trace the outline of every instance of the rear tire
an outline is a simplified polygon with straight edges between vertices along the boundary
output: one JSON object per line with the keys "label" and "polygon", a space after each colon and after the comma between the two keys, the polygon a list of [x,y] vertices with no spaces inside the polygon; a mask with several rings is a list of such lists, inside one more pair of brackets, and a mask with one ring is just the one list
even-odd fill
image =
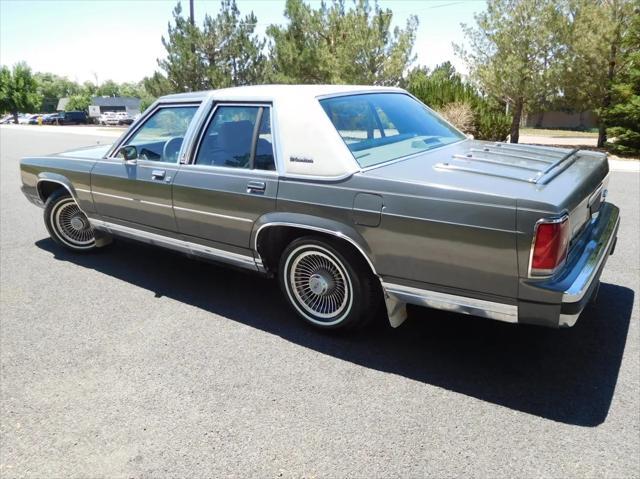
{"label": "rear tire", "polygon": [[379,296],[375,278],[365,261],[348,247],[338,241],[329,241],[322,238],[309,236],[297,239],[289,244],[280,258],[279,273],[280,285],[290,305],[306,323],[323,330],[341,330],[358,329],[366,325],[376,314]]}
{"label": "rear tire", "polygon": [[86,252],[94,250],[96,247],[95,234],[86,216],[80,209],[75,201],[66,189],[60,189],[53,192],[46,201],[44,211],[44,222],[51,237],[55,242],[69,250],[76,252]]}

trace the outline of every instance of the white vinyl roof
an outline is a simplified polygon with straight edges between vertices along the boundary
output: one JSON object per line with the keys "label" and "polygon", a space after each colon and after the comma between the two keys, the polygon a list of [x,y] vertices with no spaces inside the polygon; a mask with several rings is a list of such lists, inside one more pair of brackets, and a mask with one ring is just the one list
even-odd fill
{"label": "white vinyl roof", "polygon": [[284,175],[334,179],[342,178],[361,170],[359,166],[343,140],[322,108],[318,100],[327,97],[352,94],[386,92],[407,93],[400,88],[386,87],[341,85],[259,85],[173,95],[162,97],[161,101],[193,101],[209,99],[228,102],[268,102],[273,104],[273,117],[272,131],[275,142],[274,148]]}

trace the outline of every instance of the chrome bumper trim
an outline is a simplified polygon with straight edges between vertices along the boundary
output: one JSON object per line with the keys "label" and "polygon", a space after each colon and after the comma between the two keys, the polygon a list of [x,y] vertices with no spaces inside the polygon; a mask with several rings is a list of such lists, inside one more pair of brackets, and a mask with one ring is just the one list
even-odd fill
{"label": "chrome bumper trim", "polygon": [[500,303],[433,291],[425,290],[397,284],[382,282],[383,288],[388,295],[402,302],[436,309],[477,316],[512,323],[518,323],[518,307],[515,305]]}
{"label": "chrome bumper trim", "polygon": [[575,303],[582,300],[596,277],[603,263],[607,257],[614,241],[617,236],[617,232],[620,221],[618,208],[614,208],[609,216],[608,222],[602,233],[598,239],[593,239],[587,243],[579,263],[584,265],[582,269],[573,282],[564,292],[562,298],[562,303]]}

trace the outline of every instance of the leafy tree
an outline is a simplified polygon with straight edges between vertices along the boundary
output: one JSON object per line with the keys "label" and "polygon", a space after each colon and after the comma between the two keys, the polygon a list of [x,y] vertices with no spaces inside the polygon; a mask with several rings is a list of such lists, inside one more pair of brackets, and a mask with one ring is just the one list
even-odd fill
{"label": "leafy tree", "polygon": [[267,64],[267,60],[263,52],[265,45],[265,40],[260,39],[255,33],[257,18],[252,12],[241,19],[235,0],[221,0],[221,8],[216,17],[205,15],[203,31],[201,37],[201,44],[197,47],[206,63],[208,87],[215,88],[255,84],[264,82]]}
{"label": "leafy tree", "polygon": [[142,80],[141,82],[135,83],[131,82],[119,84],[118,86],[119,94],[120,96],[141,98],[145,93],[144,88]]}
{"label": "leafy tree", "polygon": [[145,77],[142,81],[143,88],[148,94],[154,97],[158,97],[172,93],[176,93],[172,86],[171,82],[161,73],[156,71],[154,74],[149,77]]}
{"label": "leafy tree", "polygon": [[607,133],[616,138],[605,145],[616,153],[640,155],[640,0],[636,0],[630,23],[628,28],[622,37],[620,45],[623,52],[620,58],[621,69],[616,79],[612,84],[611,92],[611,105],[601,112],[606,125],[610,126]]}
{"label": "leafy tree", "polygon": [[23,62],[15,64],[12,70],[5,66],[0,67],[0,111],[10,112],[14,118],[14,122],[18,124],[18,113],[22,112],[35,111],[39,106],[41,102],[41,97],[38,92],[38,84],[27,64]]}
{"label": "leafy tree", "polygon": [[95,94],[98,96],[107,96],[112,97],[121,95],[120,87],[117,83],[112,80],[107,80],[96,88]]}
{"label": "leafy tree", "polygon": [[410,17],[404,29],[396,28],[391,30],[392,10],[382,10],[375,1],[355,0],[352,8],[346,8],[344,0],[333,0],[329,5],[323,2],[317,10],[299,0],[286,0],[285,15],[289,21],[286,26],[271,25],[267,30],[271,43],[270,51],[274,80],[286,83],[335,83],[397,85],[402,81],[403,74],[414,60],[412,52],[418,20],[414,15]]}
{"label": "leafy tree", "polygon": [[470,83],[463,81],[461,76],[449,62],[445,62],[430,72],[425,68],[414,69],[407,77],[407,89],[427,105],[439,111],[449,120],[465,132],[484,140],[503,141],[509,133],[510,125],[509,119],[504,113],[504,105],[482,94]]}
{"label": "leafy tree", "polygon": [[78,93],[80,89],[79,85],[65,77],[63,77],[50,73],[35,73],[34,76],[38,84],[38,92],[42,99],[41,104],[38,109],[40,112],[50,112],[55,111],[57,105],[60,98],[68,97]]}
{"label": "leafy tree", "polygon": [[0,67],[0,112],[5,113],[9,111],[12,107],[11,98],[10,98],[12,87],[12,76],[11,72],[9,68],[4,65]]}
{"label": "leafy tree", "polygon": [[174,92],[194,91],[206,89],[208,85],[206,79],[206,66],[199,54],[198,47],[201,43],[202,31],[182,15],[182,7],[179,1],[173,11],[173,25],[169,23],[167,36],[162,36],[162,42],[167,52],[166,58],[157,60],[159,67],[165,72],[167,80]]}
{"label": "leafy tree", "polygon": [[173,12],[173,25],[169,23],[167,36],[162,38],[163,44],[167,52],[166,58],[157,61],[161,70],[145,80],[145,85],[152,95],[171,92],[191,91],[259,83],[264,81],[267,64],[267,60],[264,54],[265,40],[260,39],[255,33],[257,18],[253,13],[242,17],[235,0],[222,0],[219,11],[215,17],[206,14],[202,27],[193,24],[183,16],[181,4],[177,4]]}
{"label": "leafy tree", "polygon": [[603,146],[606,140],[606,125],[604,119],[604,112],[611,104],[615,79],[624,67],[622,60],[626,47],[623,40],[631,18],[633,18],[632,4],[630,0],[566,0],[565,6],[567,21],[565,42],[568,48],[564,56],[564,67],[562,84],[563,96],[563,104],[578,110],[594,110],[599,113],[599,127],[598,146]]}
{"label": "leafy tree", "polygon": [[278,83],[329,83],[336,82],[338,72],[333,66],[333,61],[330,51],[332,40],[327,37],[326,17],[327,13],[326,4],[321,4],[320,10],[315,10],[301,0],[287,0],[284,15],[289,21],[287,26],[272,25],[267,28],[267,34],[271,39],[270,52],[273,80]]}
{"label": "leafy tree", "polygon": [[546,104],[558,94],[559,77],[562,70],[559,60],[564,52],[563,34],[565,30],[565,18],[554,0],[488,0],[486,11],[475,16],[476,27],[463,26],[469,49],[456,45],[457,52],[468,64],[472,78],[477,81],[484,91],[491,96],[512,106],[512,119],[510,131],[511,142],[517,143],[519,138],[519,126],[525,106],[532,107]]}
{"label": "leafy tree", "polygon": [[78,93],[80,94],[73,95],[69,97],[69,100],[65,106],[65,111],[87,111],[91,103],[91,96],[85,93]]}
{"label": "leafy tree", "polygon": [[94,96],[97,94],[98,86],[93,83],[89,81],[85,81],[80,87],[79,95],[80,94],[87,96]]}

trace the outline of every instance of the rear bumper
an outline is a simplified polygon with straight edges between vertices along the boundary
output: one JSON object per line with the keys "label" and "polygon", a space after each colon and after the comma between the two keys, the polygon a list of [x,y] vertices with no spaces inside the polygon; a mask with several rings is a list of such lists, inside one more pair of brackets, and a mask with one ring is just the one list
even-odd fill
{"label": "rear bumper", "polygon": [[382,280],[387,310],[391,324],[396,327],[406,318],[405,304],[411,304],[488,318],[512,323],[531,324],[549,327],[570,327],[574,325],[590,299],[594,297],[598,290],[599,279],[608,257],[614,251],[620,219],[618,207],[606,202],[601,207],[597,217],[574,245],[564,268],[551,278],[542,280],[526,280],[527,287],[537,291],[542,301],[517,300],[507,303],[421,288],[417,286]]}
{"label": "rear bumper", "polygon": [[601,209],[599,217],[593,232],[587,242],[582,253],[577,260],[572,270],[565,278],[572,280],[563,292],[559,327],[569,327],[574,325],[590,299],[597,293],[600,277],[609,255],[613,254],[617,241],[617,234],[620,222],[619,209],[611,204],[605,204]]}
{"label": "rear bumper", "polygon": [[598,216],[573,248],[565,268],[554,277],[543,281],[528,282],[529,286],[545,291],[545,296],[551,294],[557,298],[557,303],[533,303],[529,301],[519,301],[519,322],[562,327],[569,327],[573,326],[588,303],[597,293],[600,277],[609,255],[613,253],[617,240],[617,234],[620,221],[619,210],[614,204],[606,203],[601,208]]}

